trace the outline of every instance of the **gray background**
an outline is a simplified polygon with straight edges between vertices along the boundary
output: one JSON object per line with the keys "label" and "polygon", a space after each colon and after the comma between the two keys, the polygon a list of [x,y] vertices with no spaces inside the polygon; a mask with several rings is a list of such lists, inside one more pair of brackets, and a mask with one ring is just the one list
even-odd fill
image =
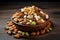
{"label": "gray background", "polygon": [[[10,3],[6,2],[8,3],[0,3],[1,4],[0,9],[0,40],[60,40],[60,4],[59,6],[60,2],[8,2]],[[8,25],[6,24],[8,20],[10,20],[11,17],[13,13],[17,11],[18,9],[23,7],[26,6],[32,6],[30,5],[35,5],[43,9],[44,12],[48,13],[49,17],[50,15],[50,20],[53,22],[54,26],[54,28],[51,32],[44,35],[33,38],[24,38],[16,39],[12,37],[14,36],[10,36],[5,32],[4,27],[6,27]]]}

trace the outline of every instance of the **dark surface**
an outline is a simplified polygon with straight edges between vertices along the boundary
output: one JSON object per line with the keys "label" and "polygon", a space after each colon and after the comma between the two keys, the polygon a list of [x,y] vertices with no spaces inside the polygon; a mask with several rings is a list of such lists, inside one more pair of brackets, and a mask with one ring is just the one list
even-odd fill
{"label": "dark surface", "polygon": [[[21,7],[23,7],[22,5],[21,7],[18,5],[17,6],[16,5],[13,6],[13,5],[12,6],[11,5],[7,7],[7,6],[4,6],[0,8],[0,9],[2,9],[2,10],[0,10],[0,40],[60,40],[60,8],[58,8],[58,5],[57,8],[53,6],[52,8],[51,6],[45,5],[46,8],[43,8],[43,9],[46,13],[48,13],[49,16],[50,16],[50,20],[54,23],[54,25],[55,26],[54,29],[50,33],[47,33],[47,34],[38,37],[35,37],[35,38],[20,38],[20,39],[15,39],[15,38],[13,38],[13,36],[10,36],[6,33],[6,31],[4,30],[4,27],[6,27],[8,25],[6,24],[8,20],[10,20],[11,17],[13,13],[16,11],[16,12],[19,7],[21,8]],[[41,6],[41,7],[44,7],[44,6]],[[39,3],[37,3],[38,5]],[[15,8],[14,6],[16,6]],[[12,9],[10,9],[11,7]],[[27,5],[27,4],[26,5]],[[56,6],[56,5],[55,5]],[[39,6],[40,7],[40,6]],[[6,8],[5,7],[6,7]]]}
{"label": "dark surface", "polygon": [[21,8],[25,6],[30,6],[34,5],[44,9],[51,9],[56,8],[60,8],[60,2],[0,2],[0,10],[3,9],[5,10],[10,9],[17,9]]}

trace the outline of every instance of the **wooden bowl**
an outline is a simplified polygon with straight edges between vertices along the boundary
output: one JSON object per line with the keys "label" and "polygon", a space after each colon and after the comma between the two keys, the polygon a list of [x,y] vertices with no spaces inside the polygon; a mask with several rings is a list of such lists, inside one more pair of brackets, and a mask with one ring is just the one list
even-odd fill
{"label": "wooden bowl", "polygon": [[30,31],[28,32],[33,31],[37,31],[45,28],[48,24],[48,22],[52,23],[50,22],[52,21],[46,21],[46,22],[39,25],[32,25],[34,26],[29,25],[25,25],[19,24],[15,22],[14,21],[12,18],[11,20],[17,28],[23,31]]}

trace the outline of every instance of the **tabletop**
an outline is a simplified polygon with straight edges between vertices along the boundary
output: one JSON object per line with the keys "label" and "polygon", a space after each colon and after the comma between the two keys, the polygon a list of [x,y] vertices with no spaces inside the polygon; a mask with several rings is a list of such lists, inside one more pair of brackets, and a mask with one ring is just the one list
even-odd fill
{"label": "tabletop", "polygon": [[50,32],[41,36],[40,36],[33,38],[24,38],[16,39],[12,37],[14,36],[9,36],[4,29],[5,26],[6,28],[7,24],[6,24],[8,20],[10,20],[11,17],[13,13],[14,13],[18,10],[16,9],[6,9],[0,10],[0,40],[60,40],[60,8],[52,8],[54,9],[50,8],[52,9],[48,8],[50,9],[43,9],[43,11],[47,13],[50,17],[50,19],[53,23],[54,25],[54,29]]}

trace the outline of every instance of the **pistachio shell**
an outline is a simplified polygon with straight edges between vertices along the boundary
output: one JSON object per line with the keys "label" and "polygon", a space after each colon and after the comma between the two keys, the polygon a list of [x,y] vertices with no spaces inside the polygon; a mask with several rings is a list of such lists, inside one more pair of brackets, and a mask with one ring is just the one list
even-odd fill
{"label": "pistachio shell", "polygon": [[6,30],[9,30],[9,27],[5,27]]}
{"label": "pistachio shell", "polygon": [[51,26],[49,29],[50,30],[52,30]]}
{"label": "pistachio shell", "polygon": [[32,22],[32,20],[29,20],[29,22]]}
{"label": "pistachio shell", "polygon": [[33,23],[32,21],[30,25],[35,25],[37,24],[33,21]]}
{"label": "pistachio shell", "polygon": [[25,34],[25,32],[22,32],[22,36],[26,35]]}
{"label": "pistachio shell", "polygon": [[21,32],[23,31],[18,31],[19,34],[23,33]]}
{"label": "pistachio shell", "polygon": [[24,33],[27,35],[25,36],[29,36],[29,33],[28,32]]}

